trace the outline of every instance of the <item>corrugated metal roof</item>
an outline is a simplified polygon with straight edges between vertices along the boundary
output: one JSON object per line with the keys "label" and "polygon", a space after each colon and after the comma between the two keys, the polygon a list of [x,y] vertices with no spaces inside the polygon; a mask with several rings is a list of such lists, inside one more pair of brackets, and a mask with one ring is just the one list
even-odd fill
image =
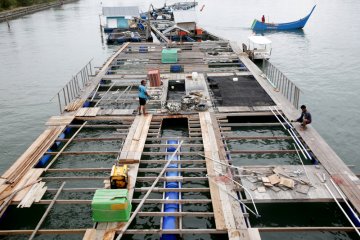
{"label": "corrugated metal roof", "polygon": [[103,15],[107,17],[117,17],[121,16],[121,17],[125,16],[138,17],[140,16],[139,12],[139,8],[136,6],[128,6],[126,7],[104,7],[102,8],[103,12]]}
{"label": "corrugated metal roof", "polygon": [[175,23],[183,23],[196,22],[196,12],[192,10],[187,10],[185,11],[175,11],[173,12],[174,16]]}

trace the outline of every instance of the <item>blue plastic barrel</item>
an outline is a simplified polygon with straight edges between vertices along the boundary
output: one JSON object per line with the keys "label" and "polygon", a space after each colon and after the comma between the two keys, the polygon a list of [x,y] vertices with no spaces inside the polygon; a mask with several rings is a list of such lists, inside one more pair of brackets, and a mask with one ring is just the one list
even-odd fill
{"label": "blue plastic barrel", "polygon": [[[39,161],[36,165],[35,168],[41,168],[45,166],[49,161],[51,159],[51,155],[50,154],[46,154],[42,156]],[[47,152],[52,152],[51,148],[50,150],[49,148]]]}
{"label": "blue plastic barrel", "polygon": [[[65,133],[61,133],[58,138],[59,139],[64,139],[65,137]],[[61,143],[60,141],[56,141],[55,143],[55,147],[59,147]]]}

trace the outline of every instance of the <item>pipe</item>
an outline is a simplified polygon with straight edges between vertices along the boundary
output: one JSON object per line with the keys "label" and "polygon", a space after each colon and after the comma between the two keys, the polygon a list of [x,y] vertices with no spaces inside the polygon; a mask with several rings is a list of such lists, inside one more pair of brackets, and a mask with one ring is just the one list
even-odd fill
{"label": "pipe", "polygon": [[287,128],[284,126],[282,122],[273,111],[271,108],[270,106],[269,108],[274,115],[283,126],[285,130],[286,128],[290,134],[294,140],[296,144],[297,144],[303,155],[304,155],[303,149],[304,150],[307,156],[303,156],[307,159],[313,160],[312,159],[312,158],[304,146],[298,138],[294,131],[293,132],[294,127],[285,119],[276,107],[274,107],[274,108],[285,122],[288,124],[289,128]]}
{"label": "pipe", "polygon": [[274,108],[278,113],[284,120],[287,124],[288,124],[289,128],[293,128],[293,127],[287,120],[279,111],[276,107],[275,105]]}
{"label": "pipe", "polygon": [[301,163],[307,178],[309,180],[310,186],[311,184],[312,186],[311,181],[305,167],[300,155],[298,150],[295,144],[293,144],[294,147]]}
{"label": "pipe", "polygon": [[[162,225],[162,229],[169,230],[173,230],[177,228],[177,217],[173,216],[164,216],[163,218]],[[164,212],[178,212],[179,210],[179,204],[173,203],[167,203],[169,204],[164,204]],[[177,192],[165,192],[164,195],[165,199],[174,200],[178,200],[181,193]],[[179,182],[164,182],[165,188],[179,188],[181,187]],[[177,239],[177,235],[175,234],[163,234],[161,238],[163,240],[175,240]],[[179,171],[170,171],[165,174],[166,177],[175,177],[179,175]],[[169,159],[179,161],[181,156],[177,155],[176,155],[172,157],[171,155],[167,155],[165,160],[171,160]],[[166,144],[174,144],[178,145],[179,144],[179,140],[167,140]],[[171,146],[166,149],[167,152],[172,153],[176,150],[176,147],[172,146]],[[169,164],[168,168],[178,168],[179,164],[175,163],[171,163],[173,164]]]}
{"label": "pipe", "polygon": [[291,131],[289,129],[288,132],[294,141],[295,143],[298,147],[305,159],[308,159],[307,155],[306,155],[301,147],[298,142],[297,142],[295,137],[293,136]]}
{"label": "pipe", "polygon": [[287,129],[282,122],[278,117],[276,113],[270,108],[272,107],[269,107],[270,110],[279,122],[280,124],[281,122],[281,126],[282,125],[284,129]]}
{"label": "pipe", "polygon": [[293,130],[294,129],[290,129],[290,130],[294,135],[294,136],[297,140],[298,142],[301,146],[311,161],[312,159],[312,158],[304,146],[298,138]]}
{"label": "pipe", "polygon": [[337,204],[347,219],[353,227],[355,231],[356,231],[359,236],[360,236],[360,232],[359,231],[350,218],[340,204],[336,198],[333,194],[330,189],[327,185],[327,184],[324,183],[325,186],[333,198],[334,200]]}
{"label": "pipe", "polygon": [[[292,130],[292,126],[290,125],[291,126],[290,129],[285,127],[285,126],[282,122],[277,116],[277,114],[273,111],[271,107],[269,107],[270,110],[276,118],[281,124],[285,130],[287,130],[290,135],[293,139],[296,144],[299,148],[302,153],[307,160],[309,158],[304,154],[303,150],[300,146],[297,140],[295,139],[297,139],[296,135],[294,134],[295,136],[293,136],[291,131],[289,130]],[[280,114],[282,117],[282,118],[284,117]],[[287,122],[286,119],[285,121]]]}
{"label": "pipe", "polygon": [[346,199],[346,198],[342,192],[338,187],[334,181],[330,178],[330,180],[334,187],[340,195],[346,204],[356,220],[357,220],[357,224],[359,224],[360,223],[360,219],[357,214],[350,205]]}

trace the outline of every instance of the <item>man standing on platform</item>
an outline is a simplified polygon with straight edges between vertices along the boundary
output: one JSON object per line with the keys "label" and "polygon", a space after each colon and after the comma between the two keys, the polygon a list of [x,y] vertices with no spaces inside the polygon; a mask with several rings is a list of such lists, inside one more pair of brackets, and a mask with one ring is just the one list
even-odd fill
{"label": "man standing on platform", "polygon": [[310,124],[312,121],[312,117],[310,113],[311,112],[308,112],[306,107],[307,106],[303,105],[301,107],[302,112],[300,117],[299,118],[295,120],[291,120],[291,122],[297,122],[301,123],[301,127],[305,129],[307,124]]}
{"label": "man standing on platform", "polygon": [[139,84],[138,91],[139,103],[138,112],[140,116],[142,111],[144,115],[147,115],[145,104],[146,106],[146,103],[147,99],[151,97],[150,96],[147,92],[146,84],[146,80],[142,80],[140,86]]}
{"label": "man standing on platform", "polygon": [[265,16],[263,14],[261,21],[262,19],[262,23],[265,23]]}

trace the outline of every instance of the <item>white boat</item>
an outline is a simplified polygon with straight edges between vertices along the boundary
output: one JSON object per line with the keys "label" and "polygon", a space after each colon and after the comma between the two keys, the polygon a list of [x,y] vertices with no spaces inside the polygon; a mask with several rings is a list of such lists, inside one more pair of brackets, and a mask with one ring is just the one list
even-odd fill
{"label": "white boat", "polygon": [[247,38],[249,39],[248,50],[246,44],[244,47],[244,45],[242,46],[246,49],[243,50],[248,53],[250,58],[253,60],[264,59],[269,59],[271,55],[272,48],[271,44],[272,42],[268,38],[261,36],[251,36]]}

